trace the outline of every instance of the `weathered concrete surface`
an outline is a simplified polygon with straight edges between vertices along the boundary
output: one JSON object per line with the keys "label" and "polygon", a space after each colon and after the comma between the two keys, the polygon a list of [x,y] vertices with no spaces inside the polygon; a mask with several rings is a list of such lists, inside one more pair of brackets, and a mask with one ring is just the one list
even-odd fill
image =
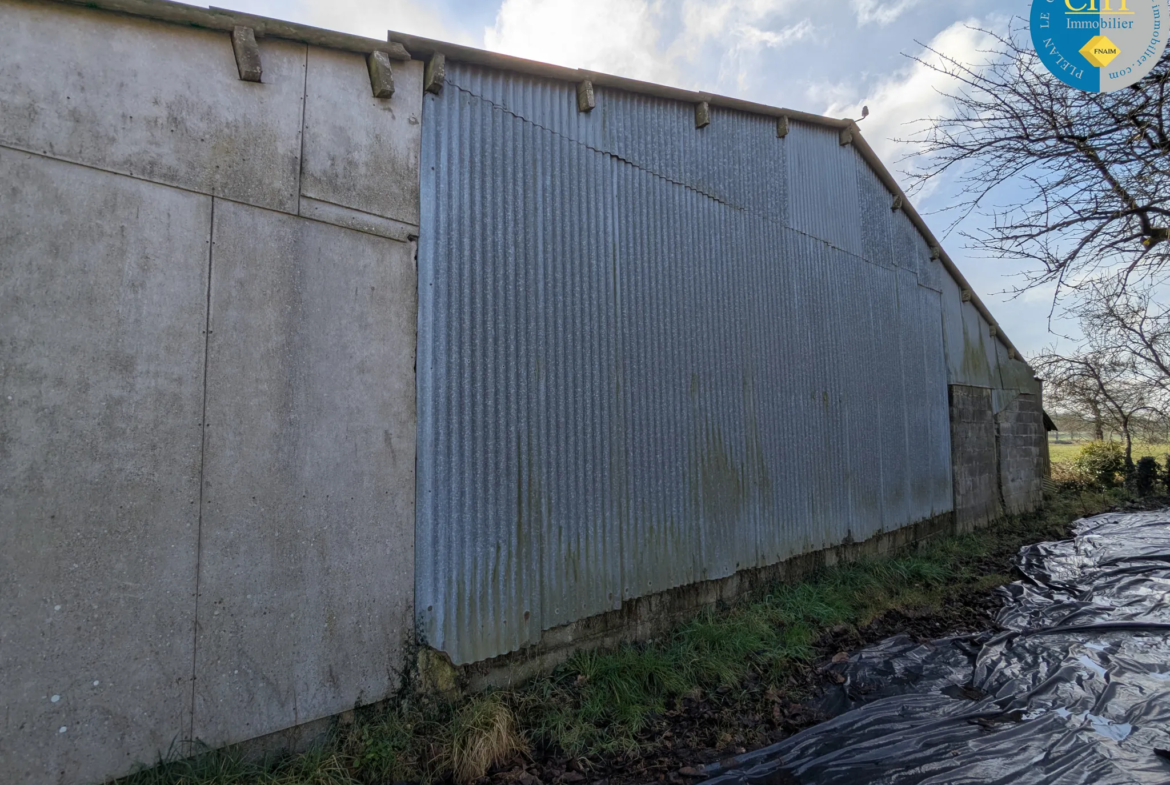
{"label": "weathered concrete surface", "polygon": [[199,594],[194,737],[214,746],[251,738],[383,698],[397,686],[405,638],[412,634],[415,434],[414,341],[416,318],[416,276],[411,245],[252,207],[217,201],[215,207],[207,397],[207,436]]}
{"label": "weathered concrete surface", "polygon": [[186,734],[190,717],[202,407],[205,315],[211,198],[24,153],[0,148],[0,707],[0,780],[12,784],[95,782],[152,759]]}
{"label": "weathered concrete surface", "polygon": [[[179,27],[52,3],[0,0],[0,144],[183,188],[289,212],[297,212],[306,46],[272,40],[260,41],[263,83],[240,81],[230,34]],[[361,75],[368,99],[368,77]]]}
{"label": "weathered concrete surface", "polygon": [[301,196],[299,214],[303,217],[404,242],[409,242],[418,237],[418,225],[406,223],[330,203]]}
{"label": "weathered concrete surface", "polygon": [[417,61],[393,63],[394,87],[393,98],[373,98],[366,59],[357,54],[319,49],[310,49],[306,87],[304,162],[301,186],[302,196],[417,226],[419,219],[419,160],[422,108],[422,63]]}
{"label": "weathered concrete surface", "polygon": [[959,385],[950,385],[950,402],[951,440],[955,515],[957,524],[962,527],[970,527],[984,524],[1004,514],[1000,494],[996,420],[992,404],[992,391],[988,388]]}
{"label": "weathered concrete surface", "polygon": [[[413,631],[415,269],[411,238],[416,232],[421,64],[394,63],[397,89],[392,99],[373,99],[363,55],[318,51],[312,119],[304,120],[309,46],[261,38],[262,82],[241,82],[230,35],[57,4],[0,0],[0,525],[0,756],[5,784],[86,783],[122,775],[195,738],[214,744],[251,739],[382,698],[397,686],[404,644]],[[312,123],[308,188],[300,190],[303,121]]]}
{"label": "weathered concrete surface", "polygon": [[1043,500],[1042,480],[1046,473],[1046,456],[1047,436],[1039,397],[1031,394],[1020,394],[1013,397],[996,415],[998,439],[999,477],[1004,506],[1008,513],[1019,513],[1035,509]]}

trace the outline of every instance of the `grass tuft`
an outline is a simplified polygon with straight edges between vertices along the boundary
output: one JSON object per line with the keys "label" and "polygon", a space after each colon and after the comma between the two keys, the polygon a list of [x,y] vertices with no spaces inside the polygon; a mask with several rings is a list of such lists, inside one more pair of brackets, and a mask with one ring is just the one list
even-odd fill
{"label": "grass tuft", "polygon": [[450,771],[455,782],[461,785],[467,785],[483,776],[494,767],[506,763],[519,755],[528,753],[528,745],[523,735],[519,732],[513,711],[501,698],[499,692],[472,697],[467,703],[456,711],[450,726],[450,743],[446,747],[439,770]]}

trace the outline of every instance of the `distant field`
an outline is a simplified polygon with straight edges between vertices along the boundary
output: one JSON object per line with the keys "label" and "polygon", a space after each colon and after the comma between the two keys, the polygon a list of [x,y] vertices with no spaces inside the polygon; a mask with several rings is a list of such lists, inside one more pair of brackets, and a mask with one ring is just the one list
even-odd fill
{"label": "distant field", "polygon": [[[1049,446],[1050,456],[1052,463],[1071,461],[1077,456],[1081,449],[1087,442],[1081,441],[1070,443],[1054,443],[1050,441]],[[1166,453],[1170,453],[1170,444],[1152,444],[1135,442],[1133,446],[1133,457],[1135,461],[1144,456],[1153,456],[1162,464],[1165,460]]]}

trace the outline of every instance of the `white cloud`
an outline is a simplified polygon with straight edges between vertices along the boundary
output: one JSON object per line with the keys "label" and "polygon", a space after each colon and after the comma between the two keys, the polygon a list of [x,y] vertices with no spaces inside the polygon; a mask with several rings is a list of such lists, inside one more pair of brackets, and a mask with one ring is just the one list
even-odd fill
{"label": "white cloud", "polygon": [[313,25],[362,35],[374,38],[385,39],[388,30],[461,43],[470,43],[470,37],[465,33],[452,29],[430,5],[416,0],[331,0],[327,3],[311,2],[305,3],[306,21]]}
{"label": "white cloud", "polygon": [[684,0],[681,13],[683,30],[671,49],[674,53],[692,63],[715,64],[716,79],[714,84],[704,84],[705,89],[733,90],[742,95],[753,94],[753,82],[761,82],[758,70],[763,50],[781,48],[813,36],[815,28],[807,18],[791,23],[785,18],[800,5],[796,0]]}
{"label": "white cloud", "polygon": [[796,0],[685,0],[682,7],[682,17],[685,30],[684,39],[700,44],[709,38],[720,39],[729,35],[738,37],[746,34],[766,32],[757,27],[763,22],[782,13],[796,5]]}
{"label": "white cloud", "polygon": [[776,31],[765,30],[753,27],[745,27],[738,30],[738,37],[742,39],[743,46],[754,51],[763,46],[778,48],[811,37],[815,29],[810,20],[806,19]]}
{"label": "white cloud", "polygon": [[235,10],[383,40],[391,29],[404,33],[460,43],[472,44],[476,43],[471,36],[446,20],[429,5],[421,0],[290,0],[234,0],[229,5]]}
{"label": "white cloud", "polygon": [[719,64],[717,82],[721,89],[726,90],[733,84],[736,92],[747,96],[753,92],[753,78],[760,80],[759,65],[763,49],[777,49],[813,36],[815,28],[808,19],[776,30],[768,30],[744,24],[733,27],[725,38],[724,49],[718,57]]}
{"label": "white cloud", "polygon": [[920,4],[923,0],[898,0],[894,2],[887,0],[852,0],[852,5],[857,15],[859,26],[875,23],[881,26],[889,25],[911,9]]}
{"label": "white cloud", "polygon": [[563,66],[609,72],[636,79],[677,84],[680,77],[672,59],[659,44],[662,3],[640,0],[503,0],[493,27],[484,30],[484,47],[490,50]]}
{"label": "white cloud", "polygon": [[[862,107],[868,105],[872,114],[860,126],[864,136],[880,157],[889,167],[914,149],[911,145],[898,143],[893,139],[911,137],[918,128],[916,121],[940,115],[950,103],[944,94],[955,87],[949,78],[912,60],[904,67],[886,77],[864,95],[859,95],[847,85],[831,85],[823,89],[836,94],[823,113],[829,116],[859,118]],[[984,58],[982,51],[990,48],[991,42],[987,35],[973,28],[978,26],[977,19],[955,23],[938,34],[929,43],[929,47],[962,62],[981,62]],[[938,55],[923,55],[927,61],[937,61]],[[852,97],[844,97],[852,91]]]}
{"label": "white cloud", "polygon": [[[483,32],[486,49],[559,65],[602,71],[637,79],[705,89],[735,89],[743,93],[762,53],[812,37],[815,31],[811,21],[782,19],[797,5],[796,0],[687,0],[679,6],[662,0],[503,0],[494,24]],[[663,35],[664,29],[675,32],[671,39]]]}

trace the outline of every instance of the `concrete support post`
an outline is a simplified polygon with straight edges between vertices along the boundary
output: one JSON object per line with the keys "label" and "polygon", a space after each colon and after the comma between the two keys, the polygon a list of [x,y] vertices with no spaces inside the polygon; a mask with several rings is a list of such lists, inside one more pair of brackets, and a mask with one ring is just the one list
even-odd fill
{"label": "concrete support post", "polygon": [[393,73],[389,57],[385,52],[377,51],[370,54],[367,59],[367,64],[370,77],[372,93],[374,97],[387,99],[392,97],[394,93]]}
{"label": "concrete support post", "polygon": [[579,111],[585,113],[591,112],[595,107],[595,97],[593,85],[590,80],[584,80],[577,85],[577,102]]}
{"label": "concrete support post", "polygon": [[441,53],[436,52],[431,57],[427,63],[424,74],[424,91],[436,94],[440,93],[445,82],[445,56]]}
{"label": "concrete support post", "polygon": [[704,101],[695,104],[695,128],[703,128],[710,124],[710,110],[708,102]]}
{"label": "concrete support post", "polygon": [[261,82],[262,72],[260,54],[253,28],[238,26],[233,29],[232,40],[240,81]]}

